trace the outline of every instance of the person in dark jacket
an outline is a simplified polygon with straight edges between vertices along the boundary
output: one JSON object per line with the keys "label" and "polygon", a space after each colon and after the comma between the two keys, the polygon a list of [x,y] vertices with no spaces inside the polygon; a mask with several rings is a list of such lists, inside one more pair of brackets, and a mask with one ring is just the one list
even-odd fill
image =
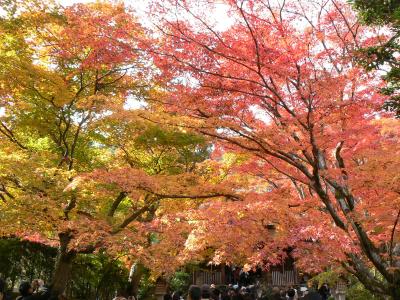
{"label": "person in dark jacket", "polygon": [[11,297],[6,291],[6,282],[2,279],[0,277],[0,300],[10,300],[11,298]]}
{"label": "person in dark jacket", "polygon": [[326,283],[322,285],[318,291],[321,296],[322,300],[327,300],[329,298],[330,294],[330,290],[327,284]]}
{"label": "person in dark jacket", "polygon": [[312,290],[312,289],[308,291],[303,298],[303,300],[321,300],[322,298],[320,294],[314,290]]}
{"label": "person in dark jacket", "polygon": [[30,283],[26,281],[25,281],[21,283],[19,287],[19,291],[21,295],[19,298],[16,299],[21,300],[48,300],[50,296],[50,294],[48,290],[44,291],[43,293],[39,293],[33,294],[33,289]]}
{"label": "person in dark jacket", "polygon": [[215,287],[211,287],[211,299],[215,300],[219,300],[220,296],[221,293],[219,289],[218,289],[214,286]]}
{"label": "person in dark jacket", "polygon": [[0,277],[0,300],[3,300],[5,297],[5,283]]}
{"label": "person in dark jacket", "polygon": [[180,291],[175,291],[172,295],[172,300],[179,300],[181,299],[181,295]]}
{"label": "person in dark jacket", "polygon": [[172,296],[169,290],[168,289],[166,293],[163,297],[163,300],[172,300]]}
{"label": "person in dark jacket", "polygon": [[290,288],[287,293],[288,299],[290,300],[294,300],[294,299],[296,295],[296,291],[292,288]]}
{"label": "person in dark jacket", "polygon": [[202,292],[200,287],[196,285],[191,285],[189,289],[188,296],[188,300],[201,300]]}
{"label": "person in dark jacket", "polygon": [[202,295],[202,299],[210,299],[211,297],[211,293],[210,286],[206,284],[202,285],[201,289]]}
{"label": "person in dark jacket", "polygon": [[280,299],[282,300],[286,300],[287,299],[286,296],[286,292],[284,290],[280,290],[279,294],[280,292]]}

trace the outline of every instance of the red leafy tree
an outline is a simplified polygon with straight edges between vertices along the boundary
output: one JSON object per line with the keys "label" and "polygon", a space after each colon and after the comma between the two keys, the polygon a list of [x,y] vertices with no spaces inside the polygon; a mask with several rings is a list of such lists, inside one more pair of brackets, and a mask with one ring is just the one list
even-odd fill
{"label": "red leafy tree", "polygon": [[[155,13],[162,46],[153,48],[154,60],[161,71],[170,93],[158,99],[164,103],[167,110],[176,113],[177,118],[169,118],[169,122],[195,130],[216,140],[216,149],[227,149],[248,155],[251,161],[248,168],[243,167],[238,172],[250,172],[256,164],[259,177],[270,180],[270,189],[257,198],[267,201],[273,191],[289,187],[297,193],[296,208],[299,219],[292,223],[298,235],[291,236],[298,246],[298,253],[308,253],[300,264],[318,268],[312,261],[321,253],[321,260],[329,259],[339,261],[348,272],[352,273],[372,291],[398,299],[400,295],[399,208],[399,124],[379,109],[385,99],[376,92],[381,84],[376,74],[369,74],[355,64],[354,53],[358,47],[375,43],[380,39],[359,24],[349,6],[339,1],[245,1],[227,0],[222,2],[198,1],[157,1],[153,8]],[[221,30],[211,12],[218,6],[227,12],[227,25]],[[285,209],[290,212],[290,204]],[[312,248],[318,252],[308,252]]]}

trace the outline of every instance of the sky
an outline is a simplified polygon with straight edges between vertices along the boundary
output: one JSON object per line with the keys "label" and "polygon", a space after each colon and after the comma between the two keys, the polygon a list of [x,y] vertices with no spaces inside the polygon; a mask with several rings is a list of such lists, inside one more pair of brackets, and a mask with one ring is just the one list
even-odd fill
{"label": "sky", "polygon": [[[222,4],[217,4],[216,9],[212,12],[212,16],[215,21],[216,29],[219,30],[223,30],[229,27],[232,23],[232,22],[227,15],[227,7]],[[125,4],[129,6],[134,7],[137,14],[139,18],[142,18],[142,22],[143,20],[145,25],[146,21],[146,10],[151,0],[123,0]],[[76,3],[88,3],[97,1],[95,0],[58,0],[63,6],[67,6],[72,5]],[[160,0],[158,1],[164,1]]]}

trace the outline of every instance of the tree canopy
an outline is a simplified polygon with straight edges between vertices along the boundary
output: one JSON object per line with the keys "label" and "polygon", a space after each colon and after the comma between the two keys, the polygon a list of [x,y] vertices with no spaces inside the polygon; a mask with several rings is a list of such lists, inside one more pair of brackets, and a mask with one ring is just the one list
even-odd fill
{"label": "tree canopy", "polygon": [[[282,262],[291,248],[298,267],[305,272],[316,273],[329,268],[353,274],[374,293],[400,298],[400,184],[399,124],[394,111],[381,108],[396,102],[397,38],[368,25],[364,22],[388,23],[396,30],[397,7],[378,2],[354,1],[353,5],[362,12],[359,16],[347,2],[337,0],[319,1],[203,1],[181,0],[151,1],[147,15],[151,25],[136,16],[135,8],[120,3],[98,2],[63,7],[52,2],[24,0],[4,3],[0,24],[0,234],[59,248],[55,273],[52,280],[53,290],[63,292],[77,254],[108,253],[127,265],[140,264],[150,268],[155,276],[168,276],[185,263],[199,261],[240,265],[246,269],[271,267]],[[222,8],[227,14],[226,24],[219,27],[214,12]],[[385,82],[377,68],[389,62],[391,66]]]}
{"label": "tree canopy", "polygon": [[[365,71],[355,59],[358,50],[375,44],[386,37],[371,34],[370,29],[359,23],[356,15],[346,3],[338,1],[272,3],[255,1],[224,1],[227,11],[234,23],[225,30],[216,31],[209,13],[214,5],[204,3],[200,10],[196,1],[166,1],[159,5],[161,44],[154,49],[156,65],[163,70],[162,77],[169,82],[170,94],[163,100],[168,109],[189,118],[188,127],[215,140],[218,148],[248,155],[247,160],[235,171],[245,174],[253,174],[269,182],[269,188],[248,195],[249,206],[249,218],[252,222],[260,209],[255,208],[259,198],[265,210],[256,222],[261,229],[262,218],[275,223],[288,235],[282,240],[295,246],[299,254],[298,263],[307,268],[316,268],[335,261],[375,291],[398,297],[398,242],[399,200],[398,123],[391,114],[380,110],[387,97],[378,92],[381,85],[379,74]],[[258,238],[268,236],[265,230],[255,234],[250,229],[247,237],[254,238],[250,251],[259,250],[252,261],[262,263],[271,258],[269,247],[274,243],[262,241],[262,246],[255,247]],[[223,254],[232,253],[225,248],[229,243],[219,242],[218,247]],[[246,209],[237,207],[231,209],[246,216]],[[373,267],[383,276],[384,280],[370,272]],[[247,248],[239,243],[240,255]],[[284,201],[293,201],[282,207],[276,207]],[[181,122],[174,115],[170,122]],[[172,9],[177,10],[173,17],[168,11]],[[251,227],[250,222],[240,228]],[[190,77],[190,81],[177,79]]]}

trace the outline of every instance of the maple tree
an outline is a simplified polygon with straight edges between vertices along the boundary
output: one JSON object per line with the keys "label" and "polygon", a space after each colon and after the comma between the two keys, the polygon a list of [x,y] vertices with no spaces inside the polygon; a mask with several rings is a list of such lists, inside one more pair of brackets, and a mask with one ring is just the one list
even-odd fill
{"label": "maple tree", "polygon": [[[335,262],[358,278],[369,289],[377,293],[391,296],[395,299],[400,298],[399,228],[399,123],[380,109],[386,98],[378,93],[382,84],[377,74],[365,72],[355,61],[355,51],[361,47],[371,46],[385,36],[378,36],[370,29],[360,25],[349,5],[340,1],[286,1],[280,2],[227,0],[222,2],[176,1],[154,2],[154,15],[161,41],[153,49],[154,61],[162,72],[160,80],[165,80],[170,93],[158,98],[174,116],[168,116],[162,121],[150,116],[154,122],[170,122],[215,139],[215,156],[222,151],[232,151],[248,156],[248,160],[235,170],[244,176],[250,173],[269,182],[269,188],[249,195],[247,202],[237,203],[212,204],[202,215],[213,220],[200,222],[193,234],[193,247],[205,248],[214,244],[217,249],[215,260],[229,256],[237,242],[242,250],[238,255],[250,257],[252,265],[265,263],[274,244],[261,224],[270,221],[281,227],[285,237],[277,242],[277,249],[281,240],[296,247],[298,262],[303,268],[317,270]],[[212,12],[220,4],[229,18],[225,28],[219,30]],[[223,232],[224,241],[213,240],[211,231]],[[246,226],[250,241],[242,241]],[[218,217],[228,221],[221,224],[214,218],[218,211]],[[258,238],[264,244],[254,251]]]}
{"label": "maple tree", "polygon": [[147,39],[145,31],[137,21],[132,11],[121,4],[102,2],[75,5],[64,8],[50,2],[20,1],[5,7],[5,13],[0,22],[1,43],[0,54],[0,106],[2,110],[0,118],[0,202],[1,236],[13,236],[57,247],[59,252],[51,285],[54,292],[62,292],[67,284],[73,260],[80,253],[92,253],[102,248],[119,256],[128,264],[141,256],[142,250],[149,244],[147,225],[156,215],[164,199],[200,199],[226,197],[235,197],[229,185],[216,185],[197,173],[197,165],[209,156],[207,139],[183,131],[156,126],[138,117],[129,106],[131,102],[142,100],[157,92],[157,85],[151,82],[152,70],[143,51],[142,40]]}
{"label": "maple tree", "polygon": [[[138,263],[152,268],[157,275],[169,274],[188,261],[208,259],[214,262],[242,265],[248,268],[278,264],[287,256],[287,248],[293,249],[299,267],[310,272],[319,272],[326,267],[337,266],[355,275],[373,292],[398,298],[400,293],[399,190],[399,123],[380,109],[386,98],[377,92],[383,85],[376,73],[368,73],[358,66],[353,53],[361,47],[368,47],[386,38],[359,24],[349,6],[339,1],[235,1],[153,1],[154,36],[143,28],[129,8],[107,2],[79,4],[64,8],[53,3],[33,0],[7,3],[0,21],[0,236],[12,235],[60,248],[52,286],[58,293],[65,289],[72,261],[78,253],[93,253],[101,248],[122,256],[127,264]],[[211,12],[219,5],[230,19],[221,27]],[[142,110],[129,109],[130,104],[142,100],[147,103]]]}
{"label": "maple tree", "polygon": [[95,142],[96,130],[95,124],[107,114],[122,106],[131,92],[139,90],[134,83],[141,81],[136,72],[141,68],[137,52],[132,50],[142,32],[134,17],[123,6],[107,4],[77,5],[64,9],[48,3],[21,2],[2,20],[1,79],[2,91],[1,104],[4,112],[1,118],[2,160],[1,180],[2,184],[2,235],[10,234],[61,247],[53,282],[54,291],[62,291],[66,285],[72,259],[80,252],[92,252],[108,234],[109,226],[105,221],[90,218],[90,206],[79,204],[76,191],[68,192],[65,188],[79,172],[92,170],[97,167],[106,166],[107,150],[91,145]]}

